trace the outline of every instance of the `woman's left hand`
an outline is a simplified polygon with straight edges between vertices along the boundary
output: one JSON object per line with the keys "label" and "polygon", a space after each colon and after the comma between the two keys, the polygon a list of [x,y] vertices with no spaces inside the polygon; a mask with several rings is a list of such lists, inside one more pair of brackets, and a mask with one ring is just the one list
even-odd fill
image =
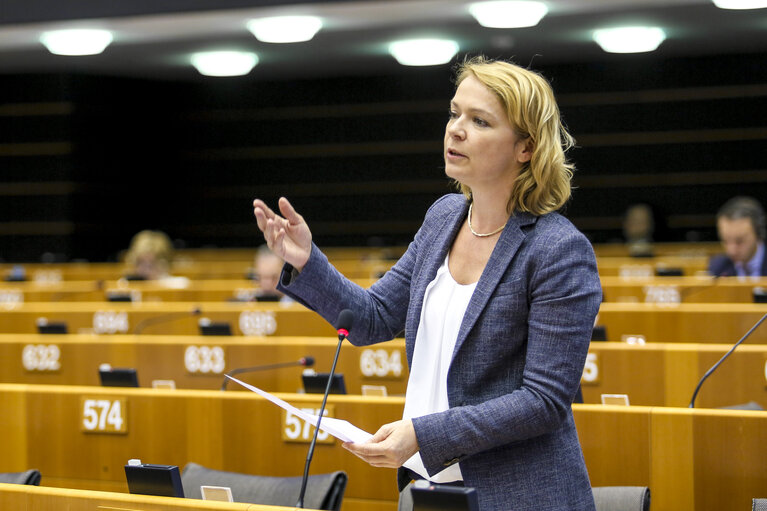
{"label": "woman's left hand", "polygon": [[411,420],[401,420],[382,426],[371,439],[364,443],[359,444],[348,442],[343,444],[343,447],[350,451],[374,467],[399,468],[413,455],[419,450],[414,428]]}

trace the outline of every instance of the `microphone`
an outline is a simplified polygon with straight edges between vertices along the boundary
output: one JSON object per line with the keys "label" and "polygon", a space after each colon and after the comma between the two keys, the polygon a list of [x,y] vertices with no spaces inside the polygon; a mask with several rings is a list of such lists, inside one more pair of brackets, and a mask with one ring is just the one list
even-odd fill
{"label": "microphone", "polygon": [[[225,374],[225,376],[234,376],[232,375],[248,372],[255,372],[263,370],[267,370],[295,366],[302,366],[309,367],[313,366],[315,361],[313,357],[307,356],[299,359],[299,360],[290,362],[278,363],[265,365],[233,369]],[[225,377],[221,386],[220,390],[225,391],[229,379]]]}
{"label": "microphone", "polygon": [[140,334],[142,330],[148,326],[166,322],[189,316],[195,316],[200,315],[202,311],[200,307],[195,307],[189,311],[175,312],[149,317],[142,320],[137,323],[133,331],[134,335]]}
{"label": "microphone", "polygon": [[734,346],[717,362],[706,372],[697,385],[692,396],[689,406],[689,408],[694,408],[694,403],[697,395],[703,383],[723,362],[740,344],[744,342],[757,327],[767,318],[767,314],[764,314],[761,318],[740,340],[736,342]]}
{"label": "microphone", "polygon": [[314,433],[308,451],[299,495],[296,507],[300,508],[304,508],[304,497],[308,480],[309,470],[316,444],[317,437],[320,429],[321,420],[325,409],[326,403],[331,387],[335,370],[343,340],[349,335],[349,331],[353,325],[354,321],[354,313],[348,309],[344,309],[340,313],[336,321],[336,327],[338,334],[338,344],[332,364],[317,421]]}
{"label": "microphone", "polygon": [[352,311],[348,309],[343,309],[339,315],[336,322],[337,326],[338,337],[339,341],[343,341],[349,335],[349,331],[354,323],[354,315]]}

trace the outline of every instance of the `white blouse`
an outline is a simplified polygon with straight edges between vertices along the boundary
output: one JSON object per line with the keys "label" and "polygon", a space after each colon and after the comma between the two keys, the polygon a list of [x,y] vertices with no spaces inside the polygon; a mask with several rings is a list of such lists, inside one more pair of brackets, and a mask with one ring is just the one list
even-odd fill
{"label": "white blouse", "polygon": [[[462,285],[456,282],[450,273],[448,265],[449,255],[437,272],[436,276],[426,289],[419,326],[417,333],[407,389],[403,419],[409,419],[449,409],[447,390],[447,377],[460,326],[477,283]],[[463,480],[458,462],[431,477],[427,474],[419,453],[417,453],[404,465],[433,482],[442,483]]]}

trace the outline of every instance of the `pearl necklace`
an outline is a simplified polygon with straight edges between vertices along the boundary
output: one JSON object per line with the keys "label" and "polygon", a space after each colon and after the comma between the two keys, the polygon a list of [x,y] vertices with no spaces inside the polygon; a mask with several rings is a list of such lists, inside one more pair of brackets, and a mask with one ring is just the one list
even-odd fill
{"label": "pearl necklace", "polygon": [[477,233],[473,228],[471,222],[472,209],[473,203],[471,203],[469,207],[468,214],[468,225],[470,230],[472,234],[478,237],[488,237],[496,234],[500,232],[505,228],[505,224],[493,231],[489,233]]}

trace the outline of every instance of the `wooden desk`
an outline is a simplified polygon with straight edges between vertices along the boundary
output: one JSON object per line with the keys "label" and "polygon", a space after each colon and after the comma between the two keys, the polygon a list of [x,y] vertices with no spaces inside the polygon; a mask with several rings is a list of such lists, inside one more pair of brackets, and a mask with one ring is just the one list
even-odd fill
{"label": "wooden desk", "polygon": [[[248,301],[256,289],[251,281],[244,279],[216,280],[190,280],[185,287],[169,287],[155,281],[128,281],[124,280],[39,282],[31,281],[14,283],[0,282],[0,307],[6,309],[25,302],[102,302],[114,295],[127,296],[135,302],[143,301],[184,302],[224,302],[237,298]],[[767,288],[767,278],[743,280],[735,277],[730,277],[715,279],[711,277],[631,277],[601,277],[604,302],[648,303],[752,303],[754,288]],[[355,282],[366,289],[378,279],[370,278],[356,278]]]}
{"label": "wooden desk", "polygon": [[[13,472],[32,467],[40,469],[44,485],[70,488],[127,492],[123,467],[129,458],[138,458],[147,463],[172,464],[183,468],[187,462],[194,461],[210,468],[261,475],[298,476],[302,474],[311,431],[295,418],[286,421],[281,409],[252,393],[238,392],[104,388],[75,386],[0,384],[0,407],[11,418],[0,421],[0,472]],[[398,496],[395,470],[373,468],[342,448],[338,441],[328,444],[318,442],[312,463],[311,474],[343,470],[349,475],[344,510],[395,509]],[[331,395],[328,400],[330,415],[344,418],[366,431],[375,432],[381,425],[400,419],[404,404],[404,398],[391,398]],[[128,431],[121,433],[93,432],[82,431],[92,409],[100,416],[105,407],[91,406],[100,400],[108,404],[110,416],[120,418]],[[319,409],[322,395],[276,394],[299,408]],[[120,413],[114,415],[114,403],[121,400]],[[108,429],[113,424],[107,421],[103,426]],[[298,441],[282,439],[294,436]]]}
{"label": "wooden desk", "polygon": [[[40,468],[45,485],[74,488],[125,491],[123,466],[128,458],[181,466],[193,460],[209,467],[247,473],[286,476],[301,474],[307,444],[284,441],[281,434],[292,424],[284,421],[279,408],[252,394],[198,391],[45,386],[1,384],[0,407],[9,412],[1,423],[0,471],[19,471],[28,467]],[[575,420],[593,486],[622,485],[648,485],[651,489],[654,509],[695,510],[746,509],[752,498],[761,495],[767,487],[767,412],[650,407],[623,407],[592,405],[573,405]],[[345,510],[395,509],[397,496],[393,470],[372,468],[336,444],[319,444],[313,461],[312,474],[342,469],[350,475]],[[369,431],[400,417],[405,400],[399,398],[367,398],[348,396],[330,396],[333,413]],[[127,431],[122,434],[81,431],[87,419],[88,402],[84,399],[104,400],[109,404],[125,400],[122,415]],[[320,400],[316,397],[288,394],[278,396],[300,407],[317,407]]]}
{"label": "wooden desk", "polygon": [[[723,252],[720,242],[662,242],[651,244],[652,252],[655,256],[675,256],[679,257],[700,256],[709,256]],[[597,257],[616,256],[626,257],[630,256],[627,243],[599,243],[593,245],[594,250]]]}
{"label": "wooden desk", "polygon": [[[0,383],[15,383],[69,385],[99,385],[96,368],[103,362],[116,367],[135,367],[138,371],[140,385],[150,387],[152,380],[172,379],[178,388],[215,390],[221,387],[224,373],[234,368],[295,361],[308,355],[316,359],[315,370],[322,372],[329,371],[337,342],[331,338],[285,337],[223,337],[131,335],[99,336],[74,334],[58,336],[31,334],[2,334],[0,338]],[[601,394],[627,394],[633,405],[686,407],[697,382],[713,364],[732,347],[726,344],[649,343],[645,345],[633,345],[617,342],[592,342],[582,384],[584,402],[598,404]],[[754,401],[767,408],[767,345],[741,345],[705,383],[697,399],[698,407],[722,407]],[[360,395],[362,385],[385,385],[390,395],[403,395],[406,389],[408,373],[403,339],[359,349],[344,342],[336,371],[344,374],[348,393]],[[244,381],[273,392],[294,392],[299,389],[302,367],[298,366],[240,375]],[[237,385],[228,384],[229,391],[240,390]]]}
{"label": "wooden desk", "polygon": [[[23,270],[27,280],[40,282],[112,280],[117,280],[132,273],[132,268],[124,263],[106,262],[102,263],[44,263],[0,264],[0,279],[4,279],[19,269]],[[197,280],[214,279],[241,279],[246,277],[251,270],[252,262],[231,261],[209,261],[197,262],[184,260],[171,263],[170,274]]]}
{"label": "wooden desk", "polygon": [[18,511],[81,511],[126,510],[177,511],[293,511],[297,508],[239,503],[229,503],[206,501],[194,499],[185,499],[107,492],[10,484],[0,484],[0,509]]}
{"label": "wooden desk", "polygon": [[[146,301],[181,302],[226,302],[235,298],[241,301],[251,301],[256,289],[252,281],[244,279],[218,280],[190,280],[185,287],[168,287],[157,281],[128,281],[124,280],[92,281],[63,281],[51,283],[31,281],[15,283],[0,282],[0,310],[10,309],[21,303],[28,302],[81,302],[85,301],[98,302],[107,301],[109,296],[121,296],[128,297],[134,302]],[[377,279],[355,279],[356,283],[366,288],[371,286]]]}
{"label": "wooden desk", "polygon": [[[27,279],[33,281],[104,280],[117,280],[131,273],[133,269],[122,263],[29,263],[17,264],[1,263],[0,268],[0,279],[4,279],[15,272],[18,268],[22,268]],[[229,260],[205,261],[178,260],[171,263],[170,274],[197,280],[218,279],[243,279],[252,271],[252,259],[248,261],[233,261]],[[396,261],[389,259],[341,259],[332,262],[343,274],[350,278],[370,278],[390,268]]]}
{"label": "wooden desk", "polygon": [[615,257],[605,256],[598,256],[597,261],[599,276],[642,276],[647,277],[655,275],[656,269],[680,268],[685,276],[693,276],[700,272],[706,271],[708,266],[708,256],[692,256],[688,257],[670,256],[661,256],[649,258]]}
{"label": "wooden desk", "polygon": [[[131,367],[137,369],[140,385],[148,388],[153,380],[174,380],[177,388],[218,390],[222,385],[223,374],[235,368],[258,366],[295,361],[307,356],[315,357],[314,369],[319,372],[329,372],[338,342],[332,337],[272,337],[119,335],[111,336],[81,335],[0,334],[0,382],[7,383],[70,385],[99,385],[98,366],[107,362],[113,367]],[[400,339],[360,349],[344,342],[335,372],[343,374],[349,394],[360,394],[362,385],[385,385],[389,395],[405,395],[408,375],[404,339]],[[297,366],[242,374],[238,378],[271,392],[296,392],[301,386],[301,373],[305,367]],[[227,389],[240,390],[239,386],[230,382]]]}
{"label": "wooden desk", "polygon": [[[0,333],[35,333],[38,318],[44,317],[50,322],[66,322],[70,333],[88,333],[115,334],[134,333],[142,321],[165,316],[168,321],[149,324],[145,322],[141,334],[152,334],[194,335],[199,333],[198,319],[204,317],[216,322],[228,322],[234,335],[258,336],[262,335],[291,336],[311,335],[335,337],[337,332],[317,314],[299,304],[202,302],[198,303],[168,302],[141,302],[137,303],[107,302],[34,303],[20,303],[11,308],[0,312]],[[192,314],[198,309],[200,314]]]}
{"label": "wooden desk", "polygon": [[[298,304],[286,305],[269,303],[171,302],[148,302],[130,303],[108,302],[38,303],[20,303],[0,313],[0,333],[35,333],[38,318],[66,322],[71,333],[100,333],[109,334],[134,332],[141,321],[167,315],[168,321],[155,324],[144,324],[141,334],[159,334],[192,335],[199,333],[198,321],[200,317],[206,317],[213,321],[229,322],[234,334],[251,335],[297,336],[313,335],[333,337],[334,329],[318,315]],[[686,304],[602,303],[596,324],[606,326],[608,340],[621,340],[623,335],[643,335],[648,342],[688,342],[721,343],[736,342],[767,310],[767,304]],[[756,330],[747,342],[753,344],[767,344],[767,327]],[[197,307],[201,312],[199,316],[191,314]]]}
{"label": "wooden desk", "polygon": [[[257,248],[237,248],[224,247],[220,248],[199,248],[179,249],[174,252],[176,261],[235,261],[252,262],[256,254]],[[350,246],[348,247],[321,247],[322,250],[331,261],[346,260],[355,260],[388,259],[397,258],[405,252],[408,246],[389,246],[385,247],[359,246]]]}
{"label": "wooden desk", "polygon": [[754,288],[762,288],[767,289],[767,278],[749,279],[740,279],[736,277],[713,278],[709,277],[656,277],[642,278],[600,277],[603,293],[603,301],[608,302],[641,303],[753,303]]}
{"label": "wooden desk", "polygon": [[[620,341],[624,335],[634,336],[641,335],[649,342],[736,343],[767,311],[767,304],[706,304],[702,303],[690,304],[602,303],[597,320],[597,325],[605,326],[608,341]],[[767,344],[767,325],[762,325],[745,342],[751,344]]]}
{"label": "wooden desk", "polygon": [[630,485],[649,486],[652,494],[652,509],[688,511],[708,511],[749,509],[752,498],[766,495],[767,482],[767,412],[585,405],[573,405],[574,415],[591,480],[592,486]]}
{"label": "wooden desk", "polygon": [[[733,345],[723,344],[649,343],[645,345],[633,345],[617,342],[592,342],[581,383],[585,403],[601,404],[601,394],[628,394],[631,405],[682,407],[688,406],[697,383],[703,376]],[[696,407],[711,408],[742,404],[754,401],[767,410],[767,345],[741,345],[704,383],[696,399]]]}

